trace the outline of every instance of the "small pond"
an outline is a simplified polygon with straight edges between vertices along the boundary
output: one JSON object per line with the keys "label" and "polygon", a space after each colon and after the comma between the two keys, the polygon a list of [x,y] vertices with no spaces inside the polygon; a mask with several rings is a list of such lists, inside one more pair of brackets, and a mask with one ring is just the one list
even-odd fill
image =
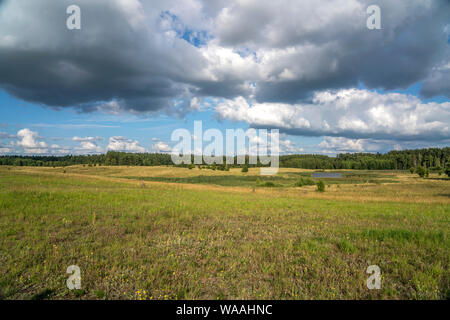
{"label": "small pond", "polygon": [[342,178],[342,173],[334,172],[314,172],[316,173],[312,173],[312,177],[315,178]]}

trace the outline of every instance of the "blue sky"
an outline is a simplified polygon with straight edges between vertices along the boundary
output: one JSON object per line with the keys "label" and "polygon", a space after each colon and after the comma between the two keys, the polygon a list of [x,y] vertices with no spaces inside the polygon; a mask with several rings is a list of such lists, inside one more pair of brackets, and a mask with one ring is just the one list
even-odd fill
{"label": "blue sky", "polygon": [[[230,129],[255,127],[280,130],[280,148],[282,153],[317,153],[333,155],[343,152],[385,152],[395,149],[442,147],[450,145],[450,24],[450,5],[445,1],[380,1],[382,29],[370,31],[366,26],[368,0],[351,0],[343,8],[338,1],[295,2],[283,0],[276,4],[267,0],[258,2],[231,0],[227,2],[131,0],[127,2],[119,1],[15,1],[5,0],[0,6],[0,154],[70,154],[99,153],[111,150],[135,152],[169,152],[175,143],[169,140],[174,129],[185,128],[193,132],[193,121],[202,120],[204,128]],[[69,30],[66,25],[66,6],[77,4],[82,12],[81,30]]]}

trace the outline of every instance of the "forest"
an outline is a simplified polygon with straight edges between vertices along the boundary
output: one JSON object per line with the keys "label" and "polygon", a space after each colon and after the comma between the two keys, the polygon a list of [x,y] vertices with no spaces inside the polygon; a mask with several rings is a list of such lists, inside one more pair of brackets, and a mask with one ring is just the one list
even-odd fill
{"label": "forest", "polygon": [[[284,155],[280,156],[280,167],[291,168],[318,169],[345,169],[368,170],[406,170],[413,168],[422,167],[438,171],[450,165],[450,147],[443,148],[435,148],[393,151],[384,154],[380,153],[349,153],[339,154],[335,157],[323,155],[303,154]],[[147,166],[173,165],[170,154],[154,153],[129,153],[123,152],[109,151],[105,154],[89,155],[43,156],[26,156],[16,155],[0,156],[0,165],[21,166],[43,166],[60,167],[74,165],[84,165],[95,166],[99,165],[112,166],[116,165]],[[256,165],[247,165],[250,166],[263,166],[259,163]],[[184,164],[180,166],[189,166],[189,164]],[[232,168],[240,165],[231,165]]]}

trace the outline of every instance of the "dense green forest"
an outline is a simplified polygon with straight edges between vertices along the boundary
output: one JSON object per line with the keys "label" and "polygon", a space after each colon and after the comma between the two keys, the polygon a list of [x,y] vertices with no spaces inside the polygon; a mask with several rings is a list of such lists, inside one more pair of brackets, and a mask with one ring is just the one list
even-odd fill
{"label": "dense green forest", "polygon": [[[412,167],[416,168],[422,166],[431,170],[438,170],[445,167],[450,164],[450,147],[440,148],[418,149],[413,150],[393,151],[384,154],[378,153],[374,154],[368,153],[351,153],[339,154],[335,157],[331,157],[324,155],[313,155],[309,154],[299,155],[286,155],[280,156],[280,167],[312,169],[355,169],[378,170],[406,170]],[[27,166],[66,166],[79,164],[90,165],[125,165],[142,166],[173,165],[170,154],[150,153],[130,153],[110,151],[105,154],[93,155],[42,156],[0,156],[0,165]]]}

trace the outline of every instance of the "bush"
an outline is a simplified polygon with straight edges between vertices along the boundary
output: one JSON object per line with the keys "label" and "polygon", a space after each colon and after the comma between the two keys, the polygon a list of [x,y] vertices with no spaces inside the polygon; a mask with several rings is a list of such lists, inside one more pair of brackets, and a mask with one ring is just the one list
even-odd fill
{"label": "bush", "polygon": [[409,169],[411,174],[413,174],[415,170],[415,169],[416,168],[412,167]]}
{"label": "bush", "polygon": [[324,192],[325,190],[325,183],[323,181],[319,181],[317,184],[317,191],[320,192]]}
{"label": "bush", "polygon": [[265,187],[275,187],[275,184],[273,182],[269,181],[266,182],[262,185]]}
{"label": "bush", "polygon": [[192,170],[195,166],[192,164],[190,164],[186,167],[188,167],[188,169]]}
{"label": "bush", "polygon": [[447,166],[445,170],[445,174],[449,177],[450,177],[450,165],[447,165]]}
{"label": "bush", "polygon": [[423,178],[425,175],[426,171],[424,167],[420,166],[419,166],[416,171],[416,172],[419,176]]}
{"label": "bush", "polygon": [[300,178],[300,180],[298,180],[295,184],[296,187],[301,187],[307,185],[314,185],[316,184],[314,180],[307,178]]}
{"label": "bush", "polygon": [[248,172],[248,166],[244,166],[241,171],[241,172],[245,172],[243,173]]}

